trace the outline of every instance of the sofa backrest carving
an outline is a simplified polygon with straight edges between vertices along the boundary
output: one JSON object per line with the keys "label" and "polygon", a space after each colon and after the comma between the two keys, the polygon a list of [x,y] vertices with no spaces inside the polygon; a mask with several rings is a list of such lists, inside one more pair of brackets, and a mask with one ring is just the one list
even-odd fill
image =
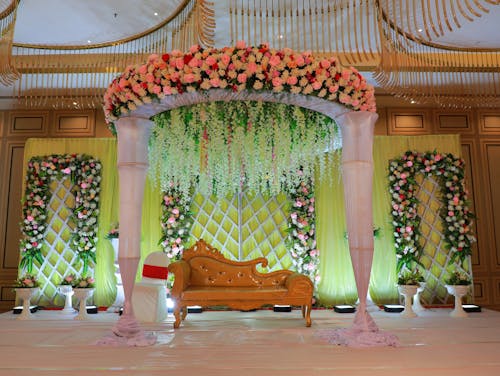
{"label": "sofa backrest carving", "polygon": [[261,263],[263,267],[267,266],[267,259],[263,258],[259,258],[249,261],[233,261],[225,258],[221,252],[207,244],[204,240],[200,239],[195,245],[185,251],[182,258],[189,264],[191,270],[190,277],[188,284],[192,286],[213,286],[222,287],[226,286],[245,287],[262,287],[283,286],[287,277],[293,273],[292,271],[284,270],[268,273],[261,273],[256,270],[256,266]]}

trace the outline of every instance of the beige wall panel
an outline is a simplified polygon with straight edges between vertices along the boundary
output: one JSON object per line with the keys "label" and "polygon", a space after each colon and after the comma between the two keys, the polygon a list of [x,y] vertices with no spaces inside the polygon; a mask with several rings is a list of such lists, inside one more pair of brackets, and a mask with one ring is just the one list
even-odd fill
{"label": "beige wall panel", "polygon": [[484,279],[473,276],[474,278],[473,292],[474,298],[474,303],[480,305],[488,304],[489,302],[489,298],[487,295],[488,289],[489,291],[488,284]]}
{"label": "beige wall panel", "polygon": [[388,133],[392,135],[411,135],[428,134],[432,133],[432,125],[430,120],[429,111],[425,110],[388,109],[389,132]]}
{"label": "beige wall panel", "polygon": [[488,186],[486,187],[489,191],[489,196],[490,202],[485,203],[491,208],[491,217],[493,221],[491,232],[493,238],[493,242],[490,246],[492,247],[491,252],[496,270],[499,271],[500,267],[500,141],[497,143],[485,143],[485,148],[487,163],[487,168]]}
{"label": "beige wall panel", "polygon": [[0,111],[0,137],[2,137],[6,128],[5,123],[5,113],[2,111]]}
{"label": "beige wall panel", "polygon": [[[465,167],[466,187],[469,193],[468,198],[470,202],[470,210],[477,215],[477,208],[475,196],[475,186],[479,178],[475,175],[479,173],[479,170],[475,169],[473,165],[473,160],[475,160],[473,150],[473,141],[471,140],[463,139],[461,146],[461,155],[465,162]],[[473,245],[472,254],[472,264],[475,270],[486,269],[486,263],[487,257],[484,257],[480,251],[482,249],[476,241]],[[478,238],[482,229],[475,220],[474,232]]]}
{"label": "beige wall panel", "polygon": [[21,236],[19,225],[21,218],[21,210],[22,184],[24,173],[23,160],[24,144],[16,142],[14,143],[7,143],[6,147],[7,151],[7,165],[10,172],[6,184],[8,191],[7,195],[8,199],[6,209],[6,215],[5,238],[3,246],[4,253],[1,262],[2,262],[1,269],[13,269],[17,270],[19,257],[19,240]]}
{"label": "beige wall panel", "polygon": [[493,304],[498,307],[500,307],[500,277],[497,277],[493,278],[492,288],[493,290]]}
{"label": "beige wall panel", "polygon": [[89,110],[87,111],[56,111],[54,114],[54,125],[51,129],[51,134],[56,137],[90,137],[95,135],[95,114],[94,110]]}
{"label": "beige wall panel", "polygon": [[7,136],[20,136],[37,137],[46,136],[48,132],[48,127],[49,111],[16,111],[14,112],[9,112],[8,117],[8,127]]}
{"label": "beige wall panel", "polygon": [[478,116],[479,120],[479,130],[481,134],[500,135],[500,112],[480,111]]}
{"label": "beige wall panel", "polygon": [[387,113],[387,109],[383,108],[377,110],[377,114],[379,115],[377,122],[375,123],[374,134],[377,135],[387,135],[388,133],[388,127],[387,123],[388,123]]}
{"label": "beige wall panel", "polygon": [[104,112],[99,110],[96,110],[95,117],[95,137],[114,137],[109,129],[104,117]]}
{"label": "beige wall panel", "polygon": [[473,134],[474,132],[471,113],[467,112],[450,112],[434,111],[434,125],[435,133],[448,133]]}
{"label": "beige wall panel", "polygon": [[1,300],[4,301],[11,301],[13,306],[15,301],[16,295],[15,291],[13,291],[12,286],[13,281],[11,282],[7,282],[11,284],[9,287],[9,285],[3,286],[0,287]]}

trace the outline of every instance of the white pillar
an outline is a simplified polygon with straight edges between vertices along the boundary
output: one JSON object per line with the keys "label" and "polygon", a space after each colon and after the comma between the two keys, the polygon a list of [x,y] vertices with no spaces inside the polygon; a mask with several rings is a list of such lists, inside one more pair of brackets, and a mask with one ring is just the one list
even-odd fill
{"label": "white pillar", "polygon": [[123,117],[118,120],[116,125],[118,141],[118,161],[120,205],[119,218],[119,224],[120,228],[119,241],[118,261],[122,278],[125,299],[123,313],[113,329],[114,333],[119,337],[143,339],[144,337],[135,317],[132,307],[131,301],[135,279],[140,258],[140,249],[142,208],[144,188],[148,164],[148,142],[151,130],[154,123],[148,119],[129,117]]}
{"label": "white pillar", "polygon": [[374,125],[378,117],[377,113],[357,111],[345,114],[340,118],[343,148],[342,153],[342,170],[344,186],[344,195],[349,248],[353,266],[359,300],[359,304],[355,320],[355,326],[359,324],[361,329],[368,329],[375,325],[366,311],[366,300],[371,270],[374,246],[373,231],[372,199],[373,173],[373,141]]}

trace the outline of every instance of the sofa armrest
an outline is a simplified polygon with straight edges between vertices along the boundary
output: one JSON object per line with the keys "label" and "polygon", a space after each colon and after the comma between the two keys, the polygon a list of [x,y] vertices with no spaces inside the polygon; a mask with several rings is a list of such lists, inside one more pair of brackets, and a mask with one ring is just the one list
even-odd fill
{"label": "sofa armrest", "polygon": [[168,266],[169,271],[173,273],[175,277],[173,286],[171,292],[172,298],[178,297],[189,285],[191,270],[190,266],[185,260],[180,260],[172,263]]}
{"label": "sofa armrest", "polygon": [[308,294],[312,295],[314,288],[313,284],[309,277],[299,273],[293,273],[286,278],[285,282],[285,286],[290,294],[295,293]]}

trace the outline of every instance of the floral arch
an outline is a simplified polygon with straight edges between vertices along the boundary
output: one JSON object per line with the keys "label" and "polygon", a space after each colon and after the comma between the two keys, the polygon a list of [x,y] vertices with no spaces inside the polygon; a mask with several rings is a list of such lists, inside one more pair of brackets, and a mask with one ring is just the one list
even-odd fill
{"label": "floral arch", "polygon": [[388,343],[366,310],[366,300],[373,253],[373,222],[371,213],[373,161],[372,153],[374,124],[377,118],[373,87],[353,68],[342,68],[334,57],[318,59],[307,53],[298,53],[288,49],[274,50],[263,44],[257,47],[248,47],[241,41],[234,47],[206,50],[194,45],[187,54],[176,50],[162,56],[152,55],[144,65],[130,67],[111,83],[105,95],[104,111],[107,119],[116,130],[118,138],[118,165],[120,186],[128,189],[120,189],[120,240],[119,259],[125,294],[124,313],[114,328],[117,338],[128,338],[128,343],[151,344],[156,340],[144,336],[135,319],[130,304],[135,275],[139,261],[139,249],[141,208],[145,177],[148,168],[147,147],[153,123],[149,118],[157,114],[179,107],[203,102],[244,100],[251,101],[279,102],[314,110],[335,120],[341,127],[343,152],[342,160],[349,245],[360,302],[352,330],[333,334],[335,342],[356,345],[359,334],[369,331],[374,345]]}

